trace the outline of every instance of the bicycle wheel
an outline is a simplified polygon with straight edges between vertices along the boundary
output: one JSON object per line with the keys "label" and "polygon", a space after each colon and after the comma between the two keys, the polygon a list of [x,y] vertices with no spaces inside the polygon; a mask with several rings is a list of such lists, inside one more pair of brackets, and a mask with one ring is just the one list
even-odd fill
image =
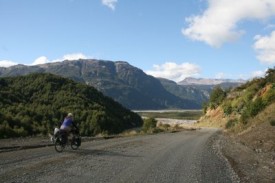
{"label": "bicycle wheel", "polygon": [[77,150],[79,147],[79,143],[78,138],[73,137],[72,141],[71,142],[71,147],[73,150]]}
{"label": "bicycle wheel", "polygon": [[55,143],[55,150],[60,153],[64,150],[65,146],[64,142],[63,144],[62,141],[59,139],[61,138],[58,138]]}

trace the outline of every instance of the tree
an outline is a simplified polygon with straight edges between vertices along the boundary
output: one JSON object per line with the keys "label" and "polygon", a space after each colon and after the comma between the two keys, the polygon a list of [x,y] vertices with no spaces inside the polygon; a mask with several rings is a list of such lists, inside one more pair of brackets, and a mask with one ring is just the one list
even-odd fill
{"label": "tree", "polygon": [[253,102],[252,103],[249,107],[250,116],[252,117],[256,116],[259,112],[265,108],[265,106],[261,98],[259,97]]}
{"label": "tree", "polygon": [[275,66],[273,69],[269,68],[266,72],[266,78],[267,82],[274,83],[275,81]]}
{"label": "tree", "polygon": [[157,121],[155,118],[147,118],[146,120],[145,118],[142,129],[144,132],[152,131],[155,127],[156,129]]}
{"label": "tree", "polygon": [[220,104],[221,104],[225,97],[226,97],[226,93],[220,86],[216,86],[213,90],[210,95],[210,98],[209,103],[211,108],[215,108]]}

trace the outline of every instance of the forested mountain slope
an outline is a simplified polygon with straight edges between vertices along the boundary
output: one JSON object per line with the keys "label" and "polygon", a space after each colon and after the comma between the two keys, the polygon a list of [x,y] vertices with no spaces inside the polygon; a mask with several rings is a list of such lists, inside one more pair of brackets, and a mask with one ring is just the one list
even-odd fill
{"label": "forested mountain slope", "polygon": [[136,114],[132,112],[110,98],[105,96],[94,88],[90,86],[83,84],[51,74],[29,74],[31,75],[4,78],[0,78],[0,138],[6,137],[25,136],[42,134],[46,134],[53,131],[51,130],[60,123],[68,112],[72,112],[75,118],[75,122],[79,124],[81,135],[95,135],[99,133],[118,133],[126,129],[136,127],[142,125],[142,119]]}

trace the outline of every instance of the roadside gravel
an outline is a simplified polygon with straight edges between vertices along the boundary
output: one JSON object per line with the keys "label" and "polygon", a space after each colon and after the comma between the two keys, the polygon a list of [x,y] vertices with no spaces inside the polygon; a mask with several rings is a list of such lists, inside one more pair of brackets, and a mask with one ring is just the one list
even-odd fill
{"label": "roadside gravel", "polygon": [[221,146],[221,150],[223,154],[230,163],[231,166],[238,175],[241,181],[247,183],[275,183],[275,152],[273,151],[264,152],[257,149],[253,149],[249,146],[243,143],[236,137],[232,137],[225,135],[220,136]]}
{"label": "roadside gravel", "polygon": [[67,148],[64,153],[56,153],[53,147],[48,147],[0,153],[0,180],[3,182],[97,182],[149,182],[151,183],[176,182],[236,182],[235,176],[223,157],[219,156],[217,152],[219,151],[214,145],[218,137],[218,131],[214,129],[203,129],[194,131],[186,131],[175,133],[164,133],[153,135],[136,136],[103,140],[91,141],[83,143],[80,149],[76,151],[71,150]]}

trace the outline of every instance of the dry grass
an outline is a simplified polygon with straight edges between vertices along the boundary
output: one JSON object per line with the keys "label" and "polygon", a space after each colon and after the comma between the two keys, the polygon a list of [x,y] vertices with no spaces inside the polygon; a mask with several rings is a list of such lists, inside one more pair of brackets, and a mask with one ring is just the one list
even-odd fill
{"label": "dry grass", "polygon": [[216,109],[207,111],[206,115],[201,118],[200,119],[195,125],[195,126],[202,127],[213,127],[226,129],[226,125],[228,121],[233,120],[237,121],[236,125],[235,125],[231,128],[226,130],[227,132],[239,134],[241,133],[245,133],[253,128],[265,122],[269,123],[273,120],[275,120],[275,103],[274,103],[270,105],[266,107],[266,108],[253,118],[249,118],[247,121],[247,125],[246,123],[245,125],[240,122],[239,123],[240,115],[236,113],[233,113],[227,117],[224,113],[221,107],[219,107]]}
{"label": "dry grass", "polygon": [[225,116],[223,110],[222,111],[221,107],[216,108],[218,109],[208,110],[207,112],[204,116],[199,119],[199,120],[195,125],[195,126],[200,127],[210,127],[221,128],[225,128],[226,123],[229,119],[229,118]]}

